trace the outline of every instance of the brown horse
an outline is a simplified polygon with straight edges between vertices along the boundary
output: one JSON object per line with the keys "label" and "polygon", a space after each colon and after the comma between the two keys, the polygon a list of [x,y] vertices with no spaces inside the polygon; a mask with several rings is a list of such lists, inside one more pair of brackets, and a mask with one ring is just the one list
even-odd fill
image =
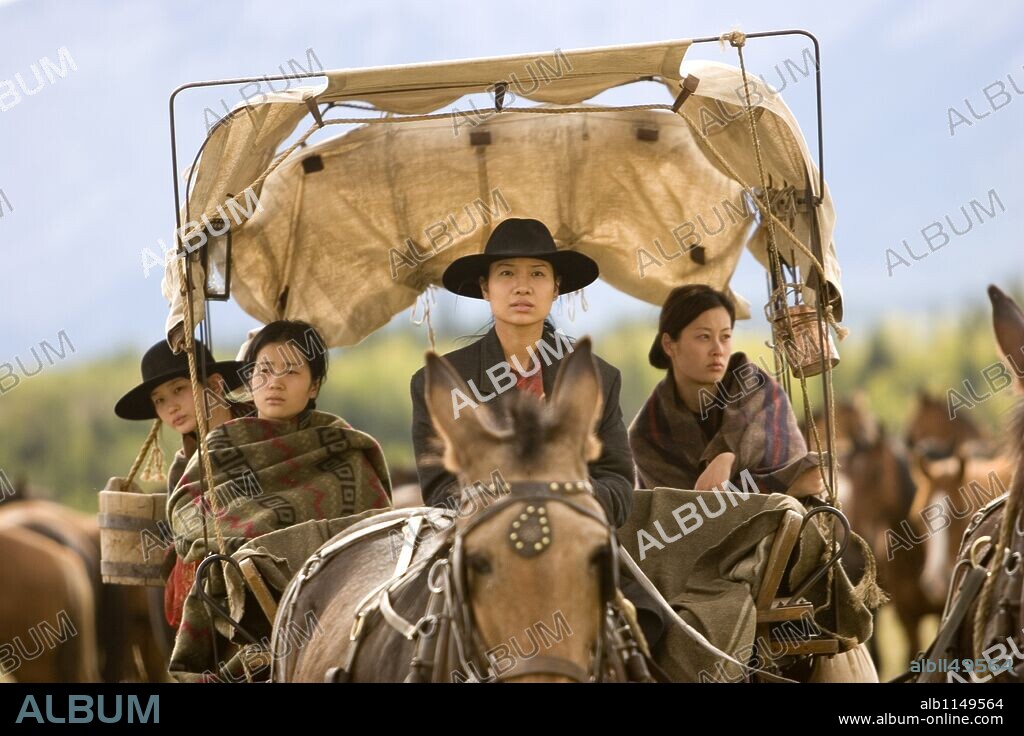
{"label": "brown horse", "polygon": [[932,459],[950,457],[958,453],[971,454],[977,453],[988,454],[992,449],[989,439],[981,428],[964,412],[955,412],[951,419],[947,404],[943,399],[932,396],[927,390],[922,388],[918,392],[917,403],[909,421],[905,440],[909,451],[915,455],[927,457]]}
{"label": "brown horse", "polygon": [[[964,455],[960,451],[952,457],[934,460],[919,455],[915,465],[918,489],[910,513],[914,528],[918,534],[927,537],[929,559],[923,580],[923,586],[933,600],[944,601],[948,593],[948,585],[969,520],[988,503],[1003,494],[1010,486],[1013,470],[1012,458],[1004,455],[993,458]],[[946,544],[938,543],[943,535]]]}
{"label": "brown horse", "polygon": [[95,636],[103,682],[138,681],[164,681],[168,657],[153,633],[147,591],[136,587],[104,584],[101,579],[99,530],[96,515],[83,513],[48,500],[32,498],[15,502],[9,499],[0,506],[0,526],[8,527],[15,526],[30,530],[59,544],[76,555],[82,563],[92,587],[92,597],[95,607],[94,619],[97,630]]}
{"label": "brown horse", "polygon": [[[1016,407],[1008,432],[1015,469],[1009,491],[984,507],[972,519],[960,547],[960,555],[949,587],[954,592],[947,607],[937,636],[926,656],[927,661],[985,659],[989,665],[986,672],[968,673],[926,672],[918,676],[919,681],[952,680],[971,681],[1024,681],[1024,612],[1021,606],[1024,546],[1024,402]],[[1014,301],[995,286],[990,286],[988,290],[993,309],[993,323],[998,345],[1005,356],[1024,348],[1024,314]],[[1018,376],[1018,388],[1024,389],[1024,377]]]}
{"label": "brown horse", "polygon": [[[590,679],[603,670],[612,649],[606,615],[614,606],[614,536],[588,482],[587,462],[599,455],[600,446],[592,430],[602,411],[599,378],[587,338],[563,362],[550,401],[546,406],[532,396],[518,395],[509,403],[507,423],[502,423],[485,403],[453,417],[453,392],[470,390],[445,359],[428,353],[425,397],[443,445],[443,464],[458,476],[463,488],[463,503],[446,533],[453,549],[445,559],[446,545],[433,544],[436,555],[412,559],[412,566],[430,564],[430,587],[421,573],[381,598],[374,593],[392,577],[396,561],[387,555],[387,539],[367,537],[331,558],[323,553],[340,539],[327,543],[294,578],[282,598],[274,633],[274,681],[322,681],[327,678],[364,681],[441,680],[468,678],[509,681],[577,681]],[[312,616],[320,622],[302,646],[282,651],[283,630]],[[499,478],[504,488],[477,494],[484,486],[470,481]],[[367,521],[379,520],[407,512],[394,511]],[[376,597],[380,608],[360,607]]]}
{"label": "brown horse", "polygon": [[915,493],[915,486],[905,454],[897,444],[889,439],[883,427],[879,427],[873,437],[867,436],[854,443],[844,468],[850,480],[851,490],[843,508],[854,530],[863,536],[871,548],[877,564],[879,585],[889,594],[913,656],[920,650],[918,627],[923,616],[941,611],[941,602],[930,599],[921,588],[920,579],[925,566],[926,549],[922,544],[901,543],[907,536],[918,537],[905,531]]}
{"label": "brown horse", "polygon": [[91,585],[84,565],[78,556],[61,545],[33,531],[16,526],[0,528],[0,592],[0,673],[8,675],[21,682],[96,682],[100,679],[96,654],[95,611]]}

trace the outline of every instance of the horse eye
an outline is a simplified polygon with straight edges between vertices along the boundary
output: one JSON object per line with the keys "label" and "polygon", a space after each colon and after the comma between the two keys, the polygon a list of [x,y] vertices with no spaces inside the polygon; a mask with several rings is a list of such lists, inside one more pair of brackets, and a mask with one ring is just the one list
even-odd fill
{"label": "horse eye", "polygon": [[605,565],[610,561],[611,551],[608,546],[603,546],[598,548],[591,554],[590,561],[591,565]]}
{"label": "horse eye", "polygon": [[467,555],[466,564],[469,569],[478,574],[489,574],[492,570],[490,562],[485,556],[478,554],[472,554],[468,556]]}

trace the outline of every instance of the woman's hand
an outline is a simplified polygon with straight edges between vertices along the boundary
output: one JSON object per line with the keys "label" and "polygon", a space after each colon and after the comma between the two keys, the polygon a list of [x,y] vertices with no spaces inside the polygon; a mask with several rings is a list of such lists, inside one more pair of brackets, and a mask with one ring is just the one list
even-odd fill
{"label": "woman's hand", "polygon": [[803,472],[793,483],[786,492],[787,494],[797,498],[818,495],[822,493],[826,490],[821,475],[821,471],[816,467],[812,467]]}
{"label": "woman's hand", "polygon": [[736,456],[733,452],[724,452],[715,457],[708,465],[695,484],[695,490],[707,490],[720,489],[724,483],[732,477],[732,471]]}

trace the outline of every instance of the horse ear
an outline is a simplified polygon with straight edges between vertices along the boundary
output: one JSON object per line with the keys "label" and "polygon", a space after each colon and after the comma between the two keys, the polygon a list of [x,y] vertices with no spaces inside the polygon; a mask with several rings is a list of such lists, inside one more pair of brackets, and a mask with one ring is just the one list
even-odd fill
{"label": "horse ear", "polygon": [[580,444],[585,447],[586,461],[594,460],[600,454],[600,444],[593,431],[603,412],[603,399],[597,366],[593,356],[589,337],[585,337],[576,343],[570,355],[564,360],[556,378],[550,404],[560,430],[578,433]]}
{"label": "horse ear", "polygon": [[465,466],[465,454],[473,448],[479,448],[480,440],[487,438],[496,439],[499,432],[487,407],[475,401],[469,388],[447,360],[430,350],[425,358],[425,401],[430,412],[432,424],[445,444],[444,467],[452,472],[457,472]]}
{"label": "horse ear", "polygon": [[[1024,313],[1014,300],[994,285],[990,285],[987,290],[993,309],[993,325],[995,334],[999,347],[1003,354],[1007,356],[1018,351],[1024,351]],[[1018,387],[1024,388],[1024,376],[1017,375]],[[1016,369],[1016,362],[1013,367]]]}

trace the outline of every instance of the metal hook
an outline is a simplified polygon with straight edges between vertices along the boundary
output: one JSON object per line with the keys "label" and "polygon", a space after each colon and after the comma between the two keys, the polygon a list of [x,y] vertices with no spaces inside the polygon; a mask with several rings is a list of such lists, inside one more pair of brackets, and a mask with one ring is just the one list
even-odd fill
{"label": "metal hook", "polygon": [[839,559],[845,551],[850,541],[851,528],[848,519],[835,507],[824,505],[810,510],[805,516],[797,540],[802,536],[804,529],[811,518],[818,513],[827,513],[837,517],[844,528],[844,534],[843,539],[836,552],[821,568],[811,575],[797,589],[787,601],[785,605],[790,605],[796,600],[830,569]]}
{"label": "metal hook", "polygon": [[227,562],[235,568],[240,577],[244,580],[239,563],[230,556],[219,554],[210,554],[200,562],[197,568],[193,592],[217,614],[227,621],[252,644],[262,646],[260,641],[229,615],[205,590],[204,586],[205,582],[204,578],[207,570],[212,563],[218,561]]}

